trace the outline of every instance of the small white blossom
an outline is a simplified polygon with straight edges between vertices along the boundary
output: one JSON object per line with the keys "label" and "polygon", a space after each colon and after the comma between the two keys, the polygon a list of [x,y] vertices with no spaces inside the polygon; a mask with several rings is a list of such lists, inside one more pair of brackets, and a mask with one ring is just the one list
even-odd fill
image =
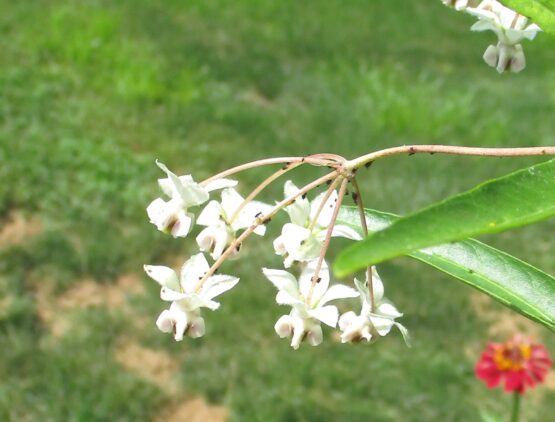
{"label": "small white blossom", "polygon": [[[233,217],[245,199],[234,189],[229,188],[222,191],[221,199],[221,203],[213,200],[208,203],[199,216],[197,222],[199,225],[206,226],[196,238],[197,243],[201,251],[210,252],[213,259],[218,259],[226,248],[235,240],[235,233],[239,230],[250,227],[255,221],[257,217],[267,213],[272,207],[259,201],[251,201],[244,206],[234,219]],[[254,233],[263,236],[266,229],[265,225],[261,224],[254,229]],[[238,248],[230,257],[231,259],[239,252]]]}
{"label": "small white blossom", "polygon": [[200,312],[201,306],[213,310],[219,309],[220,304],[212,299],[234,287],[240,279],[229,275],[212,275],[205,281],[199,291],[195,290],[199,281],[210,268],[203,254],[196,254],[183,264],[179,278],[173,269],[163,266],[144,266],[147,275],[157,282],[161,287],[160,295],[162,300],[172,302],[170,308],[161,313],[156,323],[159,329],[164,332],[173,332],[176,341],[181,341],[184,334],[194,337],[201,337],[205,331],[204,322]]}
{"label": "small white blossom", "polygon": [[524,69],[526,65],[524,53],[520,42],[525,39],[533,40],[537,34],[541,30],[539,26],[535,24],[530,24],[527,18],[504,6],[496,0],[484,0],[476,7],[469,7],[464,10],[479,19],[470,29],[474,31],[483,31],[490,30],[496,33],[499,42],[495,45],[490,45],[486,50],[483,57],[485,62],[490,66],[495,68],[500,73],[509,70],[516,73]]}
{"label": "small white blossom", "polygon": [[[283,256],[285,268],[289,268],[295,261],[304,262],[316,258],[319,254],[328,228],[332,221],[333,213],[338,198],[338,194],[335,190],[326,201],[321,209],[320,214],[316,217],[326,193],[321,193],[310,203],[306,197],[300,197],[285,209],[289,215],[291,222],[284,225],[280,236],[274,240],[273,244],[276,254]],[[360,240],[361,236],[353,229],[344,225],[336,224],[333,229],[332,236],[337,237],[344,237],[355,240]],[[285,198],[298,194],[299,189],[290,181],[286,181],[284,189]]]}
{"label": "small white blossom", "polygon": [[288,271],[264,268],[263,273],[274,285],[278,290],[276,300],[278,304],[289,305],[293,308],[289,315],[283,315],[277,322],[274,327],[277,334],[282,338],[291,337],[291,347],[297,350],[303,340],[314,346],[320,344],[323,338],[320,323],[322,322],[332,327],[336,327],[339,315],[336,306],[326,304],[332,300],[356,297],[360,294],[348,286],[337,284],[329,287],[330,278],[327,264],[323,262],[317,282],[312,289],[312,280],[314,276],[317,259],[307,263],[298,280]]}
{"label": "small white blossom", "polygon": [[166,173],[167,177],[158,180],[160,188],[169,199],[167,201],[161,198],[157,198],[148,205],[147,212],[151,223],[155,225],[162,232],[171,234],[174,237],[185,237],[190,231],[194,222],[194,215],[188,211],[188,208],[202,204],[208,200],[210,191],[227,187],[235,186],[238,182],[227,179],[218,179],[209,183],[204,187],[194,181],[190,175],[178,176],[172,173],[163,163],[156,161],[157,165]]}
{"label": "small white blossom", "polygon": [[341,339],[343,343],[350,342],[357,342],[363,340],[367,342],[378,340],[379,336],[384,336],[388,334],[393,326],[397,326],[401,332],[407,345],[409,344],[408,330],[402,325],[394,320],[404,315],[395,308],[395,306],[383,296],[384,292],[384,288],[383,283],[374,266],[372,269],[372,281],[374,301],[374,309],[372,309],[367,279],[364,283],[355,278],[355,284],[360,293],[360,297],[362,306],[360,314],[358,315],[351,311],[344,314],[339,318],[339,327],[342,332]]}

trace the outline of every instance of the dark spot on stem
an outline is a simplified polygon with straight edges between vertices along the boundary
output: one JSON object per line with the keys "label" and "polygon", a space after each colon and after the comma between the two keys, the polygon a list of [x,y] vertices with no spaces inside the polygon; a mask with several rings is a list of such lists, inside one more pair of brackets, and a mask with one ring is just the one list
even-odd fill
{"label": "dark spot on stem", "polygon": [[358,194],[355,192],[352,193],[352,198],[355,203],[358,203]]}
{"label": "dark spot on stem", "polygon": [[368,161],[370,162],[365,163],[364,167],[368,169],[373,163],[373,161]]}

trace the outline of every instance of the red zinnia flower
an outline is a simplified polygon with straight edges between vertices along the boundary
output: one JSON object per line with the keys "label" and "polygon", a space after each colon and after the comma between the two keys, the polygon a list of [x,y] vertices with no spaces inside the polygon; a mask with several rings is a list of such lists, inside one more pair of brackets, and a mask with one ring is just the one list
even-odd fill
{"label": "red zinnia flower", "polygon": [[534,343],[517,334],[505,343],[489,343],[486,348],[475,368],[476,376],[484,381],[489,389],[499,385],[502,379],[505,379],[504,388],[506,392],[516,391],[522,395],[526,387],[532,387],[537,383],[543,382],[552,364],[549,354],[543,345]]}

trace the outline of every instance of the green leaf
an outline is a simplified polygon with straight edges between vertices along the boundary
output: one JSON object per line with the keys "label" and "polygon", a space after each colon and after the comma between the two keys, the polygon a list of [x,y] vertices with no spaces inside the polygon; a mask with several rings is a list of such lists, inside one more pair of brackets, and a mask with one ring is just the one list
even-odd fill
{"label": "green leaf", "polygon": [[[463,241],[450,243],[429,248],[408,255],[456,278],[496,299],[505,305],[529,318],[538,322],[555,331],[555,278],[528,264],[516,258],[473,239],[468,239]],[[369,231],[379,231],[391,225],[400,218],[394,215],[367,209],[366,214]],[[348,225],[362,234],[358,211],[355,207],[342,207],[338,219],[338,224]]]}
{"label": "green leaf", "polygon": [[501,3],[523,15],[529,17],[532,21],[540,26],[542,30],[555,36],[555,0],[501,0]]}
{"label": "green leaf", "polygon": [[339,256],[335,263],[334,269],[338,275],[342,275],[426,247],[485,234],[498,232],[542,220],[555,214],[555,160],[551,160],[484,183],[467,192],[452,197],[397,220],[389,227],[374,234],[344,250]]}

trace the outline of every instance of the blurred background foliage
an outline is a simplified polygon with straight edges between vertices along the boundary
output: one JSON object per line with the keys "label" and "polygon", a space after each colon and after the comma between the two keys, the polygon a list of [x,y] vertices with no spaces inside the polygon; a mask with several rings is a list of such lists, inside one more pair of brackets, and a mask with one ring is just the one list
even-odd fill
{"label": "blurred background foliage", "polygon": [[[353,157],[372,150],[408,143],[441,143],[474,146],[555,145],[555,42],[543,34],[524,47],[529,65],[521,75],[499,75],[482,62],[481,55],[495,35],[467,31],[473,19],[445,8],[439,0],[258,1],[52,0],[0,2],[0,310],[0,420],[26,421],[106,421],[189,420],[197,409],[186,407],[192,398],[199,396],[234,421],[373,421],[477,420],[481,409],[507,415],[509,399],[499,391],[488,392],[473,376],[473,366],[487,339],[500,340],[517,328],[555,348],[555,341],[545,329],[526,321],[444,275],[404,258],[380,266],[389,296],[406,315],[401,321],[411,330],[414,346],[408,350],[397,333],[373,345],[340,345],[331,331],[320,348],[303,347],[296,353],[272,331],[275,320],[285,311],[273,303],[274,289],[261,275],[259,267],[279,265],[270,244],[280,227],[272,226],[266,239],[251,239],[242,260],[225,265],[225,270],[241,277],[243,283],[222,298],[222,310],[207,316],[207,337],[178,343],[157,331],[153,323],[163,307],[157,287],[142,274],[143,263],[179,266],[195,249],[194,240],[171,240],[148,223],[144,207],[158,195],[156,157],[180,174],[192,173],[197,180],[242,162],[270,156],[331,152]],[[459,158],[435,155],[392,158],[376,164],[361,178],[367,206],[402,214],[539,160]],[[554,275],[553,220],[484,239]],[[528,395],[523,413],[530,422],[555,412],[555,382]],[[259,169],[240,175],[243,195],[271,170]],[[298,184],[320,174],[319,169],[302,168],[294,176]],[[281,197],[281,185],[274,185],[262,198],[270,202]]]}

